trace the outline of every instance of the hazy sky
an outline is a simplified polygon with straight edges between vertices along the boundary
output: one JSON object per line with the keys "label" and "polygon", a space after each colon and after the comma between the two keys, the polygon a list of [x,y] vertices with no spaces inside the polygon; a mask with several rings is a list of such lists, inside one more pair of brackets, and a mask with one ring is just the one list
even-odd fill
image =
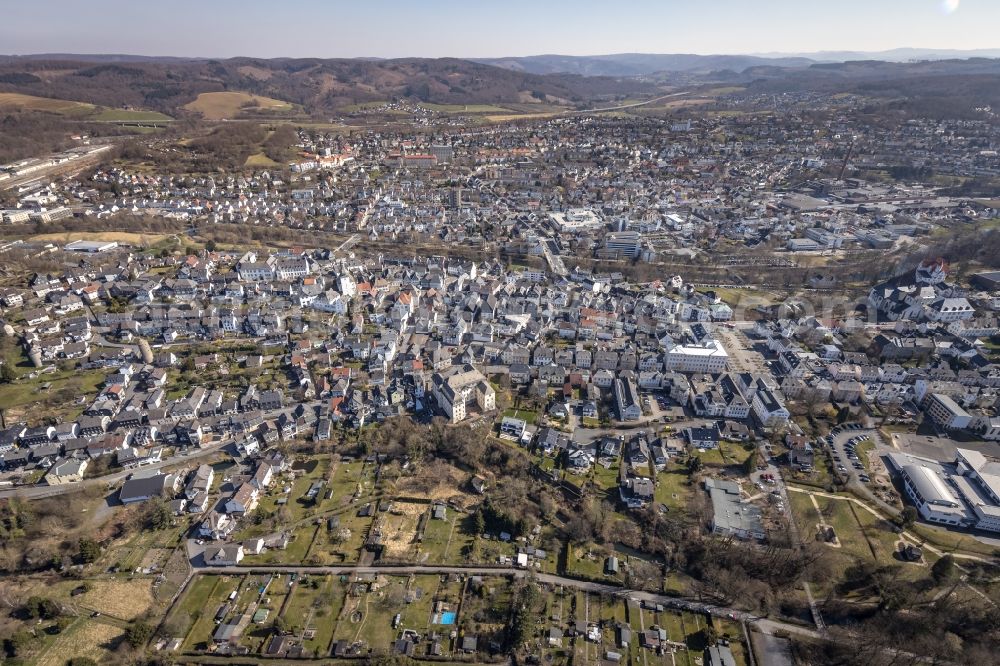
{"label": "hazy sky", "polygon": [[3,0],[0,11],[0,54],[54,52],[202,56],[382,57],[427,56],[485,57],[550,53],[582,55],[624,52],[699,53],[809,52],[821,50],[881,50],[899,47],[967,49],[1000,47],[1000,0],[505,0],[496,2],[485,0],[163,0]]}

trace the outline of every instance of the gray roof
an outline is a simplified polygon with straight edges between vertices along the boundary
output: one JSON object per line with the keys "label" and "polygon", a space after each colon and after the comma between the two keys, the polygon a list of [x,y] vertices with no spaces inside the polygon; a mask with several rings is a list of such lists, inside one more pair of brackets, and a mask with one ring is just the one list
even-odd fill
{"label": "gray roof", "polygon": [[716,530],[723,532],[728,532],[754,534],[764,534],[764,528],[761,518],[761,511],[756,507],[742,501],[739,486],[735,482],[716,479],[705,479],[705,486],[711,497],[713,509],[713,524]]}
{"label": "gray roof", "polygon": [[947,485],[942,477],[933,470],[923,465],[914,463],[903,466],[902,471],[909,479],[911,484],[915,490],[924,501],[930,504],[946,506],[960,506],[959,500]]}

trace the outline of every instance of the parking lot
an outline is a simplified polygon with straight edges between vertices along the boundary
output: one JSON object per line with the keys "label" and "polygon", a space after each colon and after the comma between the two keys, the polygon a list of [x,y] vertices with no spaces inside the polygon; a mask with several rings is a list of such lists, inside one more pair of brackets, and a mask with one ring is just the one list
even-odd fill
{"label": "parking lot", "polygon": [[715,336],[722,343],[729,355],[730,369],[735,372],[769,373],[770,371],[763,356],[752,348],[753,343],[742,330],[717,325],[713,330]]}
{"label": "parking lot", "polygon": [[956,448],[974,450],[992,458],[1000,458],[1000,443],[979,441],[958,441],[946,436],[933,434],[893,433],[891,445],[896,449],[905,453],[942,462],[952,462],[956,457]]}
{"label": "parking lot", "polygon": [[[889,473],[881,457],[886,451],[886,445],[877,431],[858,424],[845,424],[835,428],[825,439],[823,443],[830,447],[833,458],[834,471],[847,479],[847,484],[861,496],[874,502],[884,510],[893,512],[897,510],[899,497],[892,485]],[[869,448],[867,458],[863,458],[863,448]]]}
{"label": "parking lot", "polygon": [[[847,477],[849,483],[871,483],[871,479],[857,452],[857,446],[866,440],[875,440],[878,436],[874,431],[861,428],[856,424],[852,424],[843,429],[829,435],[826,442],[833,447],[834,467],[839,473]],[[879,464],[874,459],[870,464]]]}

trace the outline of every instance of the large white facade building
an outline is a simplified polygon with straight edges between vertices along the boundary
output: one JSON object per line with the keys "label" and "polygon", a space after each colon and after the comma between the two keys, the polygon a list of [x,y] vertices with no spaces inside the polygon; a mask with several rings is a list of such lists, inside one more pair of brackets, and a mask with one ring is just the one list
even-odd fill
{"label": "large white facade building", "polygon": [[888,457],[901,476],[905,492],[917,509],[920,516],[926,521],[951,526],[971,528],[993,532],[1000,532],[1000,462],[991,461],[977,451],[958,448],[954,464],[939,463],[904,454],[891,453]]}
{"label": "large white facade building", "polygon": [[475,405],[482,411],[489,411],[495,409],[495,391],[482,373],[470,365],[465,365],[447,374],[435,373],[432,377],[432,391],[439,407],[449,418],[453,424],[466,419],[469,405]]}
{"label": "large white facade building", "polygon": [[666,367],[668,371],[715,374],[725,372],[728,365],[728,353],[719,341],[712,339],[706,339],[699,343],[687,345],[678,344],[670,348],[666,355]]}

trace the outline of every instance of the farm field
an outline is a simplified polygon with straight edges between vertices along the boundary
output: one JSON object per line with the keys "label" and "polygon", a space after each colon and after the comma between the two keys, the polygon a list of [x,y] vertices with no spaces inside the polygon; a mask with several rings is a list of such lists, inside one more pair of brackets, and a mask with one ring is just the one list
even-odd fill
{"label": "farm field", "polygon": [[2,92],[0,96],[0,111],[9,110],[24,110],[51,113],[87,121],[104,122],[158,122],[173,121],[171,117],[159,112],[146,110],[118,109],[103,107],[85,102],[36,96],[18,93]]}
{"label": "farm field", "polygon": [[543,112],[541,113],[521,113],[501,114],[485,115],[484,120],[491,122],[505,122],[513,120],[540,119],[545,119],[555,117],[561,115],[561,112]]}
{"label": "farm field", "polygon": [[87,119],[102,122],[158,122],[171,121],[174,119],[165,114],[153,111],[103,108]]}
{"label": "farm field", "polygon": [[[193,101],[184,106],[185,109],[199,113],[207,120],[222,120],[236,117],[246,110],[277,111],[290,111],[295,107],[287,102],[263,96],[254,95],[244,92],[228,91],[226,92],[216,92],[202,93]],[[254,102],[255,106],[243,106]]]}
{"label": "farm field", "polygon": [[69,116],[86,116],[94,112],[96,107],[91,104],[77,101],[40,97],[18,93],[0,92],[0,110],[10,110],[19,109],[52,113]]}
{"label": "farm field", "polygon": [[460,104],[440,104],[422,103],[421,107],[444,113],[472,113],[476,114],[491,113],[506,113],[512,110],[507,108],[488,104],[470,104],[466,105]]}

